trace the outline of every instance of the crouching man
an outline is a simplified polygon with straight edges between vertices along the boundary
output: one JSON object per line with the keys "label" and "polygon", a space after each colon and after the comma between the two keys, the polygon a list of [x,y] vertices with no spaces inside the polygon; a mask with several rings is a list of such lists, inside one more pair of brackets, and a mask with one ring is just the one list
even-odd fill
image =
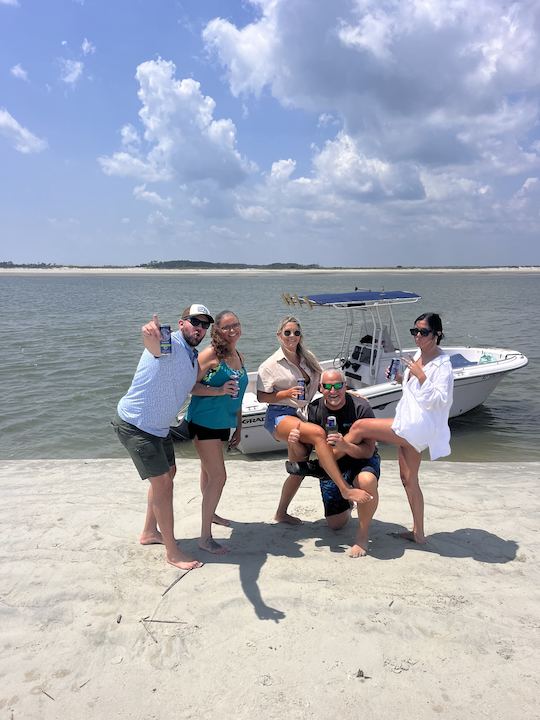
{"label": "crouching man", "polygon": [[[344,479],[349,485],[363,491],[363,499],[357,503],[359,523],[354,543],[349,554],[353,558],[365,556],[368,550],[369,526],[378,504],[378,480],[380,473],[380,459],[374,441],[366,440],[354,445],[347,438],[347,433],[354,422],[359,419],[375,417],[373,411],[367,400],[347,393],[344,374],[339,370],[333,369],[322,372],[320,387],[323,396],[311,402],[304,411],[306,420],[325,428],[329,416],[336,417],[336,429],[328,434],[327,441],[333,448],[334,455]],[[350,519],[352,504],[344,498],[336,485],[316,462],[308,461],[312,448],[299,442],[299,429],[293,429],[288,438],[295,460],[286,463],[287,471],[295,475],[313,475],[319,478],[326,520],[329,527],[336,530],[345,526]]]}

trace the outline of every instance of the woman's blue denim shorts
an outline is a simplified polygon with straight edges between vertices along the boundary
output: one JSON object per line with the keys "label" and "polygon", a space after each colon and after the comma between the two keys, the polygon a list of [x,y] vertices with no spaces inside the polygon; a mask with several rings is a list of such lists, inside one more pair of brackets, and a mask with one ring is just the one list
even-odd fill
{"label": "woman's blue denim shorts", "polygon": [[295,408],[289,406],[273,404],[269,404],[266,412],[264,424],[265,429],[273,436],[277,425],[283,417],[290,416],[296,416],[297,412]]}

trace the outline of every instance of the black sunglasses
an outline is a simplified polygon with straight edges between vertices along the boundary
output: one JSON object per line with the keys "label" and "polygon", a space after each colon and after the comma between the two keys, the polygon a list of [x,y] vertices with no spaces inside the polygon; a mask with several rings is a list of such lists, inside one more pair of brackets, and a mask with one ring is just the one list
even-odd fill
{"label": "black sunglasses", "polygon": [[193,327],[200,327],[205,330],[209,328],[211,323],[208,321],[201,320],[195,317],[191,317],[187,316],[189,317],[185,318],[183,318],[191,323]]}
{"label": "black sunglasses", "polygon": [[426,337],[433,333],[433,331],[429,329],[423,328],[416,328],[416,327],[410,329],[410,334],[415,337],[419,334],[423,337]]}
{"label": "black sunglasses", "polygon": [[292,330],[284,330],[283,333],[284,336],[288,337],[292,335],[299,337],[302,334],[300,330],[290,331]]}

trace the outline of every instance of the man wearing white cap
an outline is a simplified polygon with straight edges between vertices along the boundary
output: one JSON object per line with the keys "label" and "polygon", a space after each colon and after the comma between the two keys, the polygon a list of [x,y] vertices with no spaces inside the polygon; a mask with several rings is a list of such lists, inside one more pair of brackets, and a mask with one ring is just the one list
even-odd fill
{"label": "man wearing white cap", "polygon": [[204,339],[207,329],[215,321],[203,304],[193,304],[184,310],[178,324],[179,330],[171,334],[171,351],[164,354],[161,349],[161,334],[158,316],[154,315],[151,321],[142,327],[142,335],[145,348],[141,357],[129,390],[118,403],[117,414],[112,423],[120,441],[128,451],[142,479],[150,482],[145,523],[140,539],[141,545],[165,544],[167,562],[178,568],[188,570],[199,567],[203,564],[182,552],[174,536],[173,497],[173,481],[176,471],[173,442],[170,433],[170,428],[196,381],[199,367],[195,347]]}

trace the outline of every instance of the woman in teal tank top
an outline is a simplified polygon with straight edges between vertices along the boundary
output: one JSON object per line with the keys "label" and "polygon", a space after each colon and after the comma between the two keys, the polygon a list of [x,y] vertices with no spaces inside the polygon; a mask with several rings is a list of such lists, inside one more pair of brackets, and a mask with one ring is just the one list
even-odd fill
{"label": "woman in teal tank top", "polygon": [[229,447],[235,447],[240,440],[242,413],[242,400],[248,381],[243,359],[236,347],[241,335],[241,326],[238,318],[232,311],[224,310],[217,314],[211,332],[211,345],[200,353],[198,358],[200,368],[198,380],[192,391],[192,396],[186,415],[190,433],[201,462],[200,483],[202,495],[202,517],[199,547],[214,554],[224,554],[229,550],[212,538],[212,523],[228,526],[230,521],[215,514],[226,480],[226,472],[223,453],[223,442],[229,440]]}

